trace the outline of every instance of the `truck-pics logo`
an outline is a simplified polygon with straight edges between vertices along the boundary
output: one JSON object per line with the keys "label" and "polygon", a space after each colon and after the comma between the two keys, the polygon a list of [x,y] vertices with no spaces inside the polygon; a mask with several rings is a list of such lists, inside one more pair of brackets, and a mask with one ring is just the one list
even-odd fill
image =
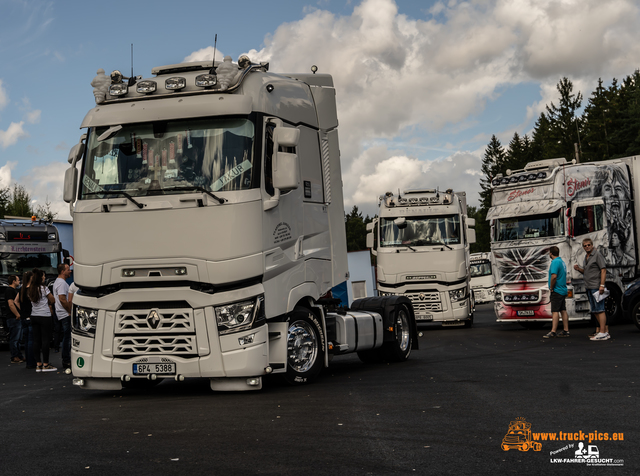
{"label": "truck-pics logo", "polygon": [[528,451],[531,449],[534,451],[541,451],[542,447],[541,443],[533,441],[531,429],[531,423],[526,422],[524,418],[518,418],[515,420],[510,422],[508,431],[502,441],[501,447],[504,451],[508,451],[511,449],[517,449],[520,451]]}
{"label": "truck-pics logo", "polygon": [[566,191],[567,197],[572,197],[579,191],[587,188],[591,186],[591,178],[586,178],[583,180],[578,180],[574,178],[568,178],[566,185]]}
{"label": "truck-pics logo", "polygon": [[510,193],[507,199],[509,201],[511,201],[522,196],[528,195],[534,192],[536,187],[532,187],[526,190],[515,190]]}

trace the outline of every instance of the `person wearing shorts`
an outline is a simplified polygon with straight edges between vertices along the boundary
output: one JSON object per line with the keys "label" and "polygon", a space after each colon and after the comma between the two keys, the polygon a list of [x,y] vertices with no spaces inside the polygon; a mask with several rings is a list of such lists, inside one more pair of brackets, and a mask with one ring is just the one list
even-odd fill
{"label": "person wearing shorts", "polygon": [[[549,250],[551,260],[551,264],[549,270],[549,289],[551,294],[550,298],[552,315],[552,330],[547,334],[543,336],[544,338],[563,337],[569,337],[568,320],[568,315],[566,309],[566,299],[568,292],[566,284],[566,266],[563,260],[559,256],[559,248],[556,246],[551,246]],[[557,332],[560,315],[562,315],[563,329],[561,332]]]}
{"label": "person wearing shorts", "polygon": [[586,290],[592,313],[594,314],[598,322],[599,326],[598,332],[590,339],[596,341],[611,339],[606,327],[606,315],[604,307],[605,299],[596,300],[596,294],[603,295],[605,290],[606,270],[606,264],[605,260],[599,252],[595,250],[591,239],[585,238],[582,244],[586,254],[583,267],[574,264],[574,269],[583,274]]}

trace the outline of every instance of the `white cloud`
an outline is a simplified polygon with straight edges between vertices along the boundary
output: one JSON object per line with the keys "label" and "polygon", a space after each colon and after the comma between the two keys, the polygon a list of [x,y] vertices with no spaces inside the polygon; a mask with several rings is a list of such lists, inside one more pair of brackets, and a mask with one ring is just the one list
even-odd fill
{"label": "white cloud", "polygon": [[18,123],[12,122],[6,131],[0,130],[0,143],[4,149],[15,144],[20,138],[24,137],[28,137],[29,134],[23,129],[24,122],[22,121]]}
{"label": "white cloud", "polygon": [[26,113],[26,118],[27,122],[31,124],[35,124],[39,122],[40,120],[41,114],[41,110],[34,110]]}
{"label": "white cloud", "polygon": [[192,53],[184,58],[183,62],[192,62],[209,61],[213,59],[214,51],[215,55],[216,61],[220,61],[224,58],[224,54],[212,46],[208,46]]}
{"label": "white cloud", "polygon": [[0,80],[0,110],[2,110],[9,103],[9,99],[6,91],[4,87],[3,86],[3,82],[1,78]]}
{"label": "white cloud", "polygon": [[4,166],[0,167],[0,188],[4,188],[12,185],[12,169],[16,166],[17,162],[12,161],[8,161]]}
{"label": "white cloud", "polygon": [[480,172],[481,158],[477,153],[459,152],[439,160],[427,161],[400,155],[395,155],[381,146],[367,150],[353,162],[349,170],[343,172],[344,188],[352,190],[351,194],[345,196],[345,209],[349,210],[356,204],[364,214],[372,216],[377,213],[377,197],[387,192],[399,193],[409,189],[430,188],[444,190],[452,188],[456,191],[464,191],[467,195],[467,202],[472,205],[476,204],[480,186]]}
{"label": "white cloud", "polygon": [[[58,214],[57,219],[70,219],[69,206],[62,198],[65,172],[69,165],[63,162],[54,162],[43,166],[34,167],[30,170],[29,175],[20,178],[19,183],[24,185],[33,200],[32,205],[34,209],[39,205],[44,206],[47,201],[51,203],[50,207],[53,212]],[[0,178],[2,171],[0,167]]]}
{"label": "white cloud", "polygon": [[[452,151],[448,158],[429,163],[422,157],[412,157],[400,147],[392,152],[374,144],[419,136],[425,132],[437,137],[440,132],[459,132],[477,123],[477,115],[508,86],[532,82],[540,84],[541,100],[529,107],[527,120],[535,119],[551,100],[557,101],[556,82],[565,75],[572,80],[576,90],[591,91],[599,76],[610,78],[630,74],[640,58],[640,43],[635,39],[640,28],[640,6],[633,0],[535,0],[449,1],[434,5],[425,20],[416,20],[400,14],[393,0],[363,0],[349,16],[339,16],[321,9],[309,9],[301,20],[283,24],[264,39],[264,48],[247,52],[253,61],[269,61],[273,72],[308,72],[312,64],[317,65],[320,73],[331,73],[336,85],[346,208],[375,204],[375,197],[391,189],[419,186],[466,189],[470,204],[477,203],[481,152]],[[207,57],[201,49],[186,58],[203,59]],[[519,124],[508,126],[511,135]]]}

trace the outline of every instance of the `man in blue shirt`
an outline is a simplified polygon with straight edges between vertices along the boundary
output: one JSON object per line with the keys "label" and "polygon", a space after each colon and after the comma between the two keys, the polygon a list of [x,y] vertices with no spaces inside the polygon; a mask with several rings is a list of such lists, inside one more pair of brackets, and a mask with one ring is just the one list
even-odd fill
{"label": "man in blue shirt", "polygon": [[[552,330],[547,334],[543,336],[544,338],[561,337],[569,337],[568,322],[568,315],[566,311],[566,298],[568,291],[566,284],[566,266],[563,260],[559,256],[559,250],[557,246],[551,246],[549,250],[551,259],[551,263],[549,271],[549,289],[551,293],[550,299],[552,315]],[[562,314],[563,326],[563,331],[557,332],[559,321],[559,314]]]}

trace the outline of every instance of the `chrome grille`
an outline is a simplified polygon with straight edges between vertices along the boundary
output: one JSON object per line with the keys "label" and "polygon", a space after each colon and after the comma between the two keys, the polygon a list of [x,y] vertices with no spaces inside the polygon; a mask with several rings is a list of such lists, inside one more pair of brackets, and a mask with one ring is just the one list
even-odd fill
{"label": "chrome grille", "polygon": [[420,314],[427,312],[432,312],[441,311],[442,307],[440,302],[436,303],[420,303],[412,302],[413,307],[415,315]]}
{"label": "chrome grille", "polygon": [[194,332],[193,309],[155,309],[159,318],[156,323],[149,319],[151,309],[146,310],[121,310],[117,312],[115,334],[147,333],[151,332],[160,334],[169,333],[189,333]]}
{"label": "chrome grille", "polygon": [[116,337],[114,340],[115,353],[121,356],[145,354],[195,354],[197,349],[195,335],[189,336],[143,336],[139,337],[129,336]]}
{"label": "chrome grille", "polygon": [[427,292],[416,292],[406,293],[405,296],[410,299],[412,303],[421,302],[440,303],[440,293],[436,291],[431,291]]}

